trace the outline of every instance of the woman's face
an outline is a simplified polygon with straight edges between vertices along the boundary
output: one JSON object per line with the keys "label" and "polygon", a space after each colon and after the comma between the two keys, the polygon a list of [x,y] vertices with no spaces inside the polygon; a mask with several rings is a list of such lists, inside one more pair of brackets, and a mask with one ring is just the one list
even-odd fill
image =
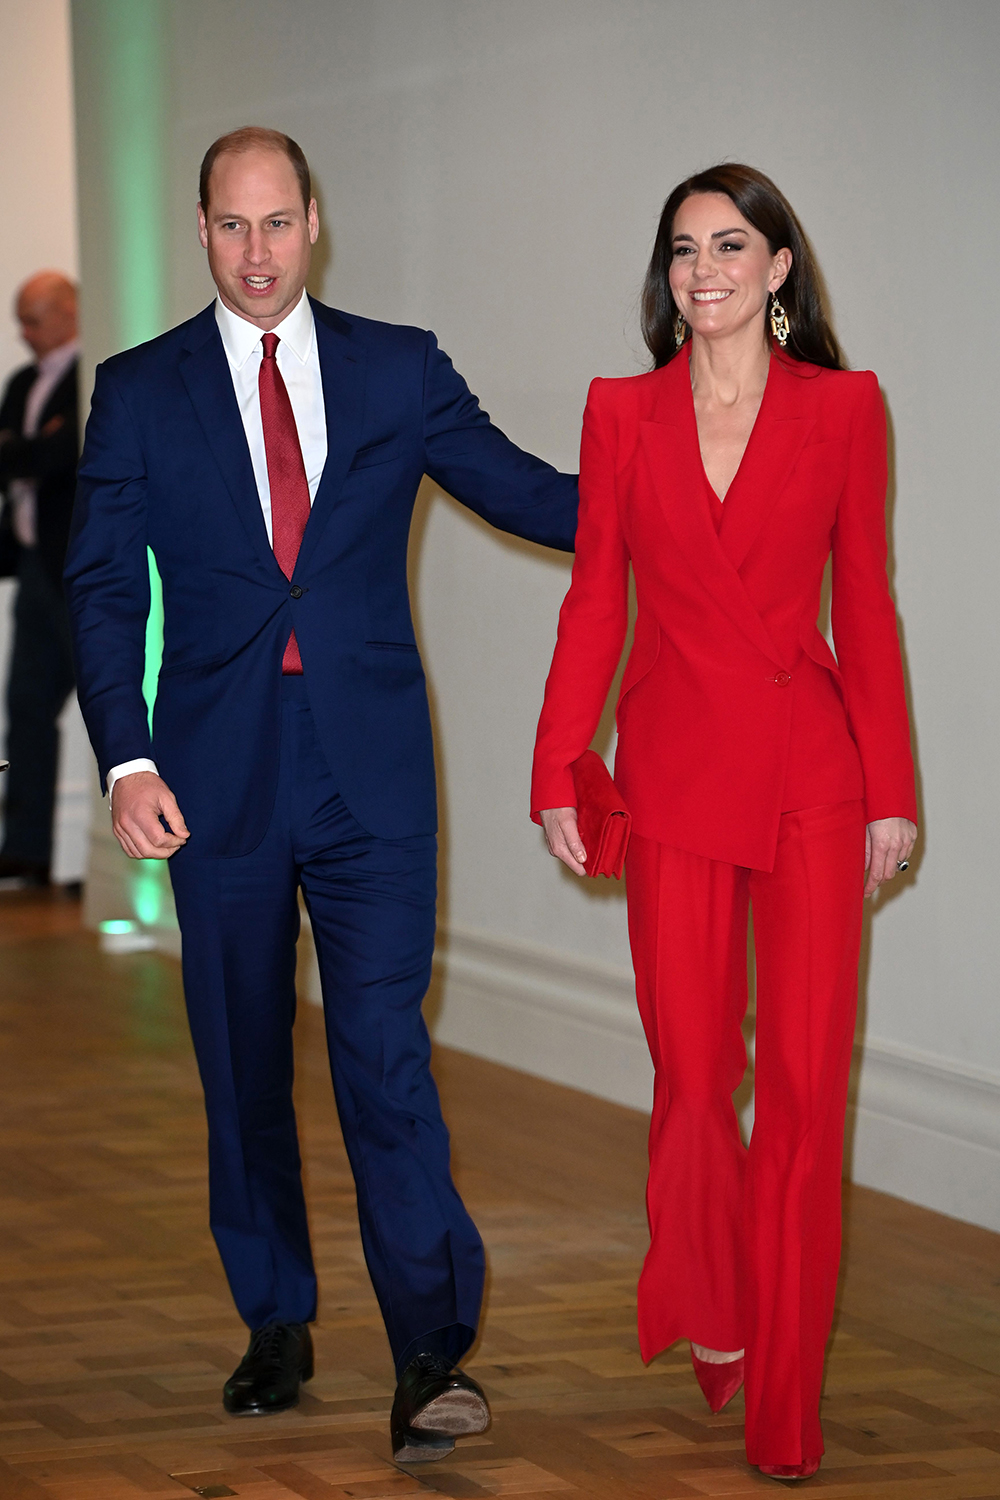
{"label": "woman's face", "polygon": [[694,334],[713,339],[734,334],[759,319],[762,327],[770,292],[777,290],[788,275],[792,259],[790,250],[782,249],[772,256],[767,239],[744,218],[732,200],[724,194],[704,193],[690,196],[681,205],[674,219],[669,283],[678,308]]}

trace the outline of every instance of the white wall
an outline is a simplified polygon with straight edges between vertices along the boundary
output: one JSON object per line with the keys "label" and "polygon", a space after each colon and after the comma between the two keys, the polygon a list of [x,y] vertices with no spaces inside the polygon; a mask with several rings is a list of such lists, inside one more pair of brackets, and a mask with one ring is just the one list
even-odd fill
{"label": "white wall", "polygon": [[[19,338],[11,304],[17,287],[38,269],[51,268],[77,275],[76,206],[68,0],[0,0],[0,197],[6,216],[3,250],[5,300],[0,306],[0,383],[32,357]],[[74,697],[64,710],[52,874],[57,881],[79,881],[85,869],[93,761]],[[8,580],[0,581],[0,683],[6,684],[11,638],[11,611],[16,584]],[[0,697],[0,745],[6,740],[6,697]]]}
{"label": "white wall", "polygon": [[[1000,376],[992,247],[998,241],[996,68],[1000,59],[1000,7],[984,0],[720,0],[709,8],[666,0],[287,0],[278,30],[262,0],[172,0],[169,128],[172,320],[192,313],[212,291],[192,229],[198,160],[213,136],[244,122],[275,124],[300,140],[315,170],[327,232],[314,288],[334,304],[371,316],[432,326],[495,418],[520,444],[571,469],[588,379],[643,369],[635,305],[661,202],[677,179],[724,156],[751,161],[776,177],[805,220],[831,287],[838,328],[852,363],[879,371],[895,436],[894,576],[911,678],[923,800],[923,840],[913,874],[876,912],[864,994],[870,1064],[862,1078],[853,1163],[860,1179],[1000,1227],[1000,1043],[996,1023],[1000,801],[994,769],[998,724],[994,584],[1000,521],[992,437]],[[415,597],[439,732],[443,823],[442,1037],[637,1105],[647,1096],[648,1072],[631,1002],[622,892],[579,883],[545,857],[526,811],[531,744],[568,564],[497,536],[448,501],[427,496],[414,538]],[[83,17],[99,0],[76,0]]]}

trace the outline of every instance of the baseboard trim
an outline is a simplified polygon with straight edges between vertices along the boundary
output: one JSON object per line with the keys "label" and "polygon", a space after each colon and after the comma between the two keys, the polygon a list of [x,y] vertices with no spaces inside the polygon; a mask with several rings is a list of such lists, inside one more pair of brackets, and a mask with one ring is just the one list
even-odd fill
{"label": "baseboard trim", "polygon": [[53,845],[51,877],[54,884],[78,883],[84,879],[87,867],[88,845],[92,814],[90,782],[80,778],[72,780],[61,780],[58,785],[53,824]]}
{"label": "baseboard trim", "polygon": [[[546,947],[454,927],[440,933],[432,988],[425,1010],[433,1036],[438,1042],[648,1113],[652,1096],[652,1070],[635,1003],[632,972],[578,958]],[[1000,1232],[1000,1073],[937,1057],[886,1039],[870,1037],[857,1045],[849,1115],[847,1169],[854,1181],[960,1219]],[[124,899],[122,856],[110,835],[92,838],[85,919],[92,926],[106,916],[132,915],[133,903]],[[319,973],[306,919],[299,954],[301,989],[309,1000],[321,1003]],[[159,948],[179,957],[180,941],[172,911],[165,901],[162,921],[153,928]],[[752,1123],[752,1104],[740,1113],[747,1129]]]}
{"label": "baseboard trim", "polygon": [[433,1036],[442,1043],[646,1112],[652,1101],[652,1069],[635,1002],[632,972],[583,960],[544,947],[453,927],[440,933],[435,960],[436,983],[427,1012]]}
{"label": "baseboard trim", "polygon": [[166,861],[130,861],[114,838],[105,803],[95,806],[89,841],[89,858],[84,886],[83,921],[85,927],[97,931],[106,920],[128,920],[153,939],[157,949],[179,959],[181,955],[181,945]]}
{"label": "baseboard trim", "polygon": [[[579,959],[548,948],[453,927],[441,934],[435,963],[436,981],[427,1011],[433,1034],[440,1043],[642,1110],[650,1109],[652,1072],[636,1007],[631,972]],[[848,1136],[848,1168],[855,1181],[961,1219],[1000,1231],[1000,1073],[937,1057],[886,1039],[868,1038],[857,1047]]]}
{"label": "baseboard trim", "polygon": [[937,1057],[885,1039],[870,1038],[857,1047],[850,1163],[852,1180],[957,1218],[1000,1232],[1000,1073]]}

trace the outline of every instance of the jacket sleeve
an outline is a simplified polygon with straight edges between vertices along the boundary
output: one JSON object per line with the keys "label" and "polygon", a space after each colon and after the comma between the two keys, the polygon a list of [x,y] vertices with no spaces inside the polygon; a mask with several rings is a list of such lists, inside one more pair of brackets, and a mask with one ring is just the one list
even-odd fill
{"label": "jacket sleeve", "polygon": [[491,421],[432,334],[427,334],[424,379],[424,438],[427,474],[451,495],[502,531],[564,551],[573,551],[577,516],[577,477],[561,473],[548,464],[516,447]]}
{"label": "jacket sleeve", "polygon": [[0,445],[0,485],[6,486],[12,479],[24,478],[40,481],[63,480],[71,484],[78,457],[78,433],[75,411],[62,414],[61,424],[55,431],[48,433],[43,432],[31,437],[14,437]]}
{"label": "jacket sleeve", "polygon": [[37,366],[23,366],[12,374],[4,389],[0,404],[0,433],[6,432],[10,436],[20,433],[22,425],[27,393],[37,373]]}
{"label": "jacket sleeve", "polygon": [[860,754],[865,780],[867,821],[902,815],[916,822],[915,783],[896,612],[888,587],[885,506],[887,483],[886,426],[884,407],[876,376],[866,371],[859,382],[860,396],[853,420],[846,483],[839,502],[833,537],[832,626],[848,717]]}
{"label": "jacket sleeve", "polygon": [[580,506],[575,557],[570,588],[561,608],[556,645],[537,733],[532,779],[531,812],[536,823],[541,809],[576,805],[570,765],[588,748],[599,723],[611,682],[620,660],[627,631],[629,553],[621,526],[615,490],[614,442],[609,429],[607,403],[601,399],[605,381],[592,382],[584,417],[581,447]]}
{"label": "jacket sleeve", "polygon": [[141,443],[112,371],[102,365],[98,370],[81,463],[64,579],[71,621],[79,700],[104,783],[110,767],[152,755],[147,710],[142,691],[145,662],[145,632],[150,603],[149,567],[147,549],[147,478]]}
{"label": "jacket sleeve", "polygon": [[[26,398],[34,379],[34,367],[19,373],[12,382],[0,410],[0,432],[8,429],[12,433],[0,446],[0,486],[6,486],[10,480],[23,478],[40,481],[43,486],[53,481],[72,487],[79,455],[76,366],[72,366],[49,397],[44,410],[48,414],[41,423],[41,431],[30,437],[20,436]],[[54,417],[60,420],[54,431],[46,432]]]}

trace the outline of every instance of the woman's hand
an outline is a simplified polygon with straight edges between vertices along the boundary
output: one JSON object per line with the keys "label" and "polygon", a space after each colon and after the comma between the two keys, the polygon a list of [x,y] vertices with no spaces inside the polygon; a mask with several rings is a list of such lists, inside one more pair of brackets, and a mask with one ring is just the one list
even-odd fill
{"label": "woman's hand", "polygon": [[577,875],[585,875],[586,852],[580,839],[575,806],[542,810],[540,814],[549,852],[564,863]]}
{"label": "woman's hand", "polygon": [[908,860],[913,849],[917,835],[917,828],[909,819],[898,817],[873,821],[868,825],[866,835],[866,865],[867,877],[864,889],[864,897],[872,895],[882,883],[894,879],[898,871],[898,865]]}

